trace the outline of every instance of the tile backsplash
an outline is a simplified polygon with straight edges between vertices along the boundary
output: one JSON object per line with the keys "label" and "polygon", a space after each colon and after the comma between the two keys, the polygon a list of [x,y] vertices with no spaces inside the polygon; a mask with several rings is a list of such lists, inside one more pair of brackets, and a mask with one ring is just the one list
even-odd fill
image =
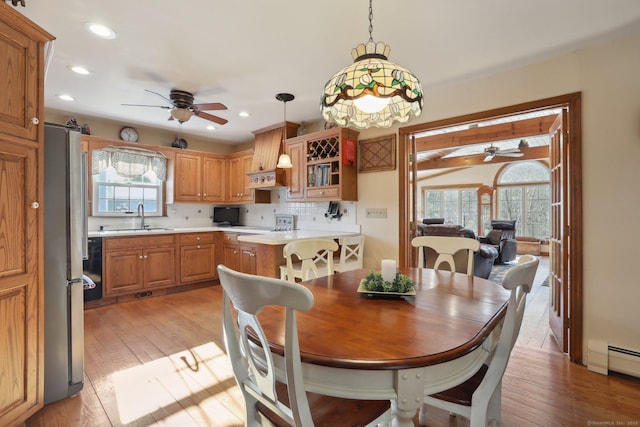
{"label": "tile backsplash", "polygon": [[[340,219],[332,219],[325,217],[329,202],[306,202],[286,203],[286,187],[271,190],[271,204],[258,204],[240,205],[241,221],[243,225],[272,228],[275,224],[275,214],[291,214],[296,216],[296,229],[360,232],[360,227],[356,222],[357,202],[339,202],[339,210],[342,215]],[[203,204],[186,204],[179,203],[167,205],[167,217],[146,217],[144,221],[152,227],[168,227],[172,228],[189,227],[203,227],[212,226],[213,205]],[[138,228],[140,220],[135,213],[125,218],[101,217],[89,217],[89,229],[93,231],[103,226],[107,229],[130,228]]]}

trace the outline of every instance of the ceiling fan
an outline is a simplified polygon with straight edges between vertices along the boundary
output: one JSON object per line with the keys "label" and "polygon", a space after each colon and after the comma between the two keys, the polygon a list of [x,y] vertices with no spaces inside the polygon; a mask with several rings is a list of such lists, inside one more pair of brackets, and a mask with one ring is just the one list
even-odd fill
{"label": "ceiling fan", "polygon": [[518,148],[506,149],[501,150],[497,147],[495,147],[491,143],[490,147],[486,147],[484,150],[485,157],[484,162],[488,162],[492,160],[495,156],[514,157],[522,157],[525,153],[520,152]]}
{"label": "ceiling fan", "polygon": [[221,125],[226,124],[229,120],[204,112],[206,110],[226,110],[227,108],[223,103],[210,103],[194,104],[194,95],[189,92],[177,89],[172,89],[169,98],[159,93],[146,89],[146,91],[159,96],[171,104],[169,105],[154,105],[132,104],[121,104],[124,106],[156,107],[170,110],[170,115],[169,120],[177,120],[181,123],[188,121],[194,115],[203,119],[211,121]]}

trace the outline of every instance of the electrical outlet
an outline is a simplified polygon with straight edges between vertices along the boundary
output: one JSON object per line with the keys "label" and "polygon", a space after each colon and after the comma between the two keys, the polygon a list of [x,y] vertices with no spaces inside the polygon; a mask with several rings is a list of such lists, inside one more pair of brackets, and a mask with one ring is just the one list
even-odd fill
{"label": "electrical outlet", "polygon": [[366,208],[366,218],[387,218],[387,208]]}

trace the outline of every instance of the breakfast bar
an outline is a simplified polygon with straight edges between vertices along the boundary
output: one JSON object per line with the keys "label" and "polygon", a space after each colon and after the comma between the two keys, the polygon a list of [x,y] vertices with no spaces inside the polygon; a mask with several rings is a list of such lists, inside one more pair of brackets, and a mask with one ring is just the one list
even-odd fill
{"label": "breakfast bar", "polygon": [[322,238],[331,239],[337,239],[344,236],[353,236],[360,233],[350,232],[322,231],[314,230],[291,230],[287,231],[277,231],[261,234],[243,234],[238,237],[238,241],[243,242],[248,242],[256,244],[256,271],[257,275],[269,277],[280,278],[279,267],[285,263],[283,255],[283,246],[290,242],[298,240]]}

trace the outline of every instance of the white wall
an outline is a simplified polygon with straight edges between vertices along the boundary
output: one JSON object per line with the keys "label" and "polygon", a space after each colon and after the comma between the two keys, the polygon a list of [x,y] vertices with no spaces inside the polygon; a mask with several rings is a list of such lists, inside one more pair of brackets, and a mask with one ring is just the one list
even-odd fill
{"label": "white wall", "polygon": [[[593,47],[580,50],[564,56],[472,81],[449,86],[425,89],[425,110],[419,122],[426,122],[574,92],[581,91],[583,104],[582,131],[583,162],[584,276],[584,353],[586,362],[588,341],[592,339],[604,340],[618,346],[640,350],[640,278],[634,267],[637,243],[640,239],[639,215],[640,153],[640,32]],[[381,256],[398,257],[397,233],[398,227],[397,208],[397,171],[391,173],[359,174],[359,206],[371,206],[383,203],[390,209],[390,218],[383,227],[373,220],[358,219],[368,240],[380,243],[386,247],[368,253],[365,262],[370,266],[377,265]],[[361,133],[361,139],[385,133],[375,130]]]}

